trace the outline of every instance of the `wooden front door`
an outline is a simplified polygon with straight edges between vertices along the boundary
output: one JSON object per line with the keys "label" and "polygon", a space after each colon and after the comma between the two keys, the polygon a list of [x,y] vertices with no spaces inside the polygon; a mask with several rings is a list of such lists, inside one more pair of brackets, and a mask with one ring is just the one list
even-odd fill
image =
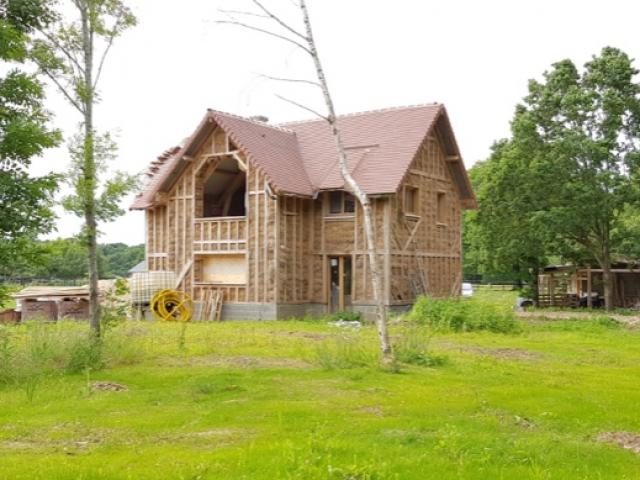
{"label": "wooden front door", "polygon": [[344,310],[351,305],[351,290],[352,268],[352,260],[350,256],[334,256],[329,258],[329,312],[333,313]]}

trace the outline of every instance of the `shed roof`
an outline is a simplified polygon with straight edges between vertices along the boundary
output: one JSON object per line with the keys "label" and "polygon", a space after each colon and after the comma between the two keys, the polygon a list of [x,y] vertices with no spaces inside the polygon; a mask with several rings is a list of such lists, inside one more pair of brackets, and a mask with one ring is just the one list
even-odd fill
{"label": "shed roof", "polygon": [[[239,148],[261,169],[276,192],[304,196],[312,196],[319,191],[345,188],[338,166],[337,149],[328,124],[321,119],[273,125],[214,110],[208,110],[197,129],[182,147],[174,147],[166,152],[152,165],[151,180],[132,205],[131,209],[144,209],[153,206],[157,192],[168,191],[185,168],[189,157],[195,154],[216,127],[222,128]],[[437,130],[449,159],[448,166],[465,207],[475,206],[475,198],[444,106],[440,104],[429,104],[370,111],[345,115],[337,119],[347,153],[350,172],[366,193],[376,195],[396,193],[411,163],[427,135]]]}

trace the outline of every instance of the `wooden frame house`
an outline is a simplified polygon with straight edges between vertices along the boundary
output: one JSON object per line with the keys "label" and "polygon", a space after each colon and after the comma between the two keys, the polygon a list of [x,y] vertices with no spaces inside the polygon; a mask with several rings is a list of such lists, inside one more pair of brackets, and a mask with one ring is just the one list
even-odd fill
{"label": "wooden frame house", "polygon": [[[191,294],[196,301],[204,299],[210,289],[221,291],[224,297],[223,318],[248,319],[268,319],[321,314],[351,308],[370,316],[375,310],[370,279],[361,208],[346,190],[338,169],[336,147],[327,124],[320,120],[274,125],[209,109],[192,136],[182,146],[171,148],[150,165],[149,182],[130,207],[146,212],[146,260],[149,271],[173,271],[177,276],[177,287]],[[373,198],[377,254],[382,258],[385,304],[392,310],[409,307],[420,293],[442,296],[458,295],[462,278],[461,221],[462,210],[475,207],[475,198],[445,108],[439,103],[366,112],[342,116],[339,121],[348,154],[349,167],[362,188]]]}

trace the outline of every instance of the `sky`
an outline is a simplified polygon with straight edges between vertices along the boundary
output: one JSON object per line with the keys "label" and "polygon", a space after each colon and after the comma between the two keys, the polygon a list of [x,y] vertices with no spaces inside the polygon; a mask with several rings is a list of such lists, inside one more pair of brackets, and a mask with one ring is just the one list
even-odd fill
{"label": "sky", "polygon": [[[488,156],[493,141],[509,136],[509,123],[517,103],[526,95],[528,79],[537,78],[555,62],[569,57],[580,67],[606,45],[621,48],[633,58],[640,58],[637,24],[640,13],[640,2],[625,0],[483,0],[451,0],[435,2],[425,0],[308,0],[316,41],[338,113],[348,113],[388,107],[436,102],[445,103],[467,167]],[[321,111],[323,99],[317,89],[268,80],[263,76],[315,79],[310,59],[291,45],[242,28],[216,23],[226,17],[218,9],[252,10],[251,0],[125,0],[137,16],[139,24],[119,38],[110,52],[99,88],[102,101],[95,111],[97,128],[115,135],[120,148],[112,168],[135,173],[143,172],[157,155],[191,135],[208,107],[245,116],[265,115],[274,123],[308,118],[310,114],[276,97],[282,95]],[[121,242],[133,245],[144,242],[144,213],[129,212],[112,223],[101,225],[101,242]],[[50,87],[47,106],[55,115],[54,122],[68,137],[77,130],[81,117]],[[34,161],[33,173],[65,172],[69,165],[67,150],[63,146]],[[297,26],[301,23],[291,0],[263,0],[264,4]],[[81,221],[59,210],[58,230],[49,237],[66,237],[78,233]],[[132,196],[122,204],[128,211]]]}

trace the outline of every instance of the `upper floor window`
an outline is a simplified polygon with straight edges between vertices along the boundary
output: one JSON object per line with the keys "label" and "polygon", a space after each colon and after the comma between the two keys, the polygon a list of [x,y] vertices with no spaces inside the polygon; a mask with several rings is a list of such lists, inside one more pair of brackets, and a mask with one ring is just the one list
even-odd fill
{"label": "upper floor window", "polygon": [[419,192],[418,188],[410,186],[405,186],[404,191],[404,210],[405,214],[419,215]]}
{"label": "upper floor window", "polygon": [[436,205],[436,220],[437,224],[442,225],[447,225],[447,200],[445,192],[437,192]]}
{"label": "upper floor window", "polygon": [[339,214],[347,214],[355,212],[355,197],[349,193],[344,191],[330,191],[329,194],[329,213],[334,215]]}
{"label": "upper floor window", "polygon": [[201,188],[202,216],[206,218],[218,217],[241,216],[246,216],[246,173],[239,168],[237,162],[230,158],[225,158],[216,167],[203,182]]}

